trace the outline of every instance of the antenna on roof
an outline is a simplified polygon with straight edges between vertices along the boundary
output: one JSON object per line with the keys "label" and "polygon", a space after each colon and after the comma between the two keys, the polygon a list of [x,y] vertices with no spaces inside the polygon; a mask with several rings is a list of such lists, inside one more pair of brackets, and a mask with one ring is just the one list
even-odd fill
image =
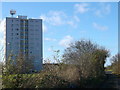
{"label": "antenna on roof", "polygon": [[12,15],[12,18],[15,13],[16,15],[16,11],[14,10],[10,10],[10,14]]}

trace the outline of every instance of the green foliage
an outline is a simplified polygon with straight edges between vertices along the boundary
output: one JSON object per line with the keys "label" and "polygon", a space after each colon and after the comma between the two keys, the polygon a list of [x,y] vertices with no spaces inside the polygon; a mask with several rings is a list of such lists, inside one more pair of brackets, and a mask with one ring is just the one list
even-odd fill
{"label": "green foliage", "polygon": [[12,58],[13,55],[10,55],[7,60],[5,66],[4,64],[3,68],[2,72],[3,70],[2,77],[2,82],[5,88],[20,88],[24,86],[22,85],[25,85],[27,79],[27,82],[30,78],[28,75],[25,79],[24,76],[25,73],[30,73],[30,71],[33,67],[33,65],[32,61],[28,59],[27,61],[22,55],[21,57],[21,55],[17,57],[16,58],[15,60],[13,59]]}
{"label": "green foliage", "polygon": [[49,75],[45,75],[42,79],[41,82],[40,82],[38,87],[41,88],[63,88],[67,87],[69,83],[63,79],[57,76],[51,74],[47,74]]}
{"label": "green foliage", "polygon": [[111,61],[112,63],[110,67],[112,69],[113,73],[118,74],[120,74],[120,54],[117,54],[111,58]]}
{"label": "green foliage", "polygon": [[14,56],[12,55],[10,55],[7,60],[6,63],[3,68],[3,75],[16,74],[21,74],[30,73],[30,71],[31,71],[33,67],[33,63],[31,59],[25,59],[24,56],[21,55],[17,56],[15,60],[11,58]]}
{"label": "green foliage", "polygon": [[33,74],[26,74],[28,75],[22,74],[13,74],[11,75],[3,76],[2,80],[3,78],[3,82],[4,88],[24,88],[33,87],[34,84],[31,84],[34,82],[30,82],[33,77]]}
{"label": "green foliage", "polygon": [[75,65],[79,68],[80,72],[80,77],[82,78],[86,78],[84,79],[90,78],[99,77],[104,75],[104,67],[105,61],[106,59],[109,55],[108,51],[103,48],[98,46],[98,45],[93,43],[90,41],[80,40],[82,41],[76,41],[76,42],[71,44],[69,48],[68,46],[67,50],[66,48],[63,56],[64,59],[62,60],[67,64],[71,64]]}

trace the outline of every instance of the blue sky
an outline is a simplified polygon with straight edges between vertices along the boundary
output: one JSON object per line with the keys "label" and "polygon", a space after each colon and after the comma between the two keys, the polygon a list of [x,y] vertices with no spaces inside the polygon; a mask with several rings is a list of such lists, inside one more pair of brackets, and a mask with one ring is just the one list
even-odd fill
{"label": "blue sky", "polygon": [[[61,54],[63,53],[64,49],[68,47],[70,42],[75,42],[73,41],[84,39],[93,41],[93,42],[99,44],[97,45],[103,46],[107,49],[110,50],[111,56],[115,55],[118,51],[118,3],[116,2],[108,2],[110,3],[102,2],[90,2],[86,3],[74,2],[44,2],[46,3],[40,2],[14,2],[3,2],[2,5],[2,20],[4,23],[4,18],[10,16],[9,11],[12,9],[16,10],[17,12],[15,16],[15,17],[18,15],[25,15],[29,17],[27,18],[42,18],[43,20],[44,48],[44,53],[43,51],[44,57],[44,58],[48,58],[52,59],[52,55],[54,55],[54,53],[52,51],[52,47],[56,50],[60,49]],[[0,40],[2,41],[3,36],[3,32],[1,29],[0,34]],[[106,65],[109,64],[110,64],[109,60],[108,60]]]}

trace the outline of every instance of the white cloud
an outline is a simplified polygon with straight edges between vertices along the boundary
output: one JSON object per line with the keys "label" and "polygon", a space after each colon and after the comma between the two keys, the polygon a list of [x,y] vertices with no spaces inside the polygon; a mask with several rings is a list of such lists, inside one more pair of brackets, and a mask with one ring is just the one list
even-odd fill
{"label": "white cloud", "polygon": [[47,19],[44,15],[41,15],[40,18],[41,19],[43,20],[43,32],[47,32],[48,29],[44,21],[48,20]]}
{"label": "white cloud", "polygon": [[94,28],[100,30],[107,30],[109,28],[106,26],[100,25],[95,22],[94,21],[93,26]]}
{"label": "white cloud", "polygon": [[2,42],[3,44],[3,41],[0,37],[0,47]]}
{"label": "white cloud", "polygon": [[0,61],[4,61],[5,51],[5,40],[2,38],[0,38]]}
{"label": "white cloud", "polygon": [[69,44],[73,41],[73,37],[69,35],[65,36],[61,41],[60,39],[59,45],[63,46],[64,47],[69,47]]}
{"label": "white cloud", "polygon": [[77,15],[72,16],[68,16],[67,14],[62,11],[49,11],[48,13],[44,14],[41,15],[40,18],[43,19],[44,22],[50,25],[56,26],[65,25],[69,25],[73,27],[76,27],[77,26],[77,22],[81,21],[80,20],[79,17],[75,16]]}
{"label": "white cloud", "polygon": [[47,14],[43,15],[40,16],[41,19],[44,19],[42,20],[52,25],[60,25],[64,24],[64,20],[66,17],[65,13],[61,11],[49,11]]}
{"label": "white cloud", "polygon": [[78,3],[80,4],[75,4],[74,8],[75,6],[75,12],[78,13],[84,13],[88,11],[89,10],[88,6],[90,6],[86,3]]}
{"label": "white cloud", "polygon": [[47,19],[45,15],[41,15],[40,18],[41,19],[44,21],[48,20]]}
{"label": "white cloud", "polygon": [[0,39],[0,46],[2,46],[3,48],[4,42],[5,40],[1,38]]}
{"label": "white cloud", "polygon": [[0,33],[3,33],[4,35],[5,29],[6,22],[5,24],[6,19],[2,19],[4,20],[0,20]]}
{"label": "white cloud", "polygon": [[56,41],[56,39],[50,38],[44,38],[44,40],[49,41]]}
{"label": "white cloud", "polygon": [[100,7],[99,9],[95,11],[95,15],[101,17],[105,16],[103,15],[107,15],[111,12],[111,8],[110,4],[106,4],[102,3],[101,2]]}
{"label": "white cloud", "polygon": [[52,15],[50,19],[49,17],[49,21],[52,22],[53,25],[60,25],[64,24],[64,20],[63,20],[65,17],[65,13],[60,11],[53,11],[49,12],[50,14],[51,15]]}
{"label": "white cloud", "polygon": [[4,22],[7,20],[4,19],[0,21],[0,46],[3,47],[4,47],[5,39],[5,32],[6,26],[5,28],[6,23]]}
{"label": "white cloud", "polygon": [[44,23],[43,25],[43,32],[47,32],[48,29],[46,25]]}
{"label": "white cloud", "polygon": [[53,51],[52,48],[48,48],[48,51],[51,52]]}
{"label": "white cloud", "polygon": [[4,60],[5,48],[5,28],[6,30],[5,25],[6,25],[5,21],[7,20],[3,19],[1,20],[0,21],[0,56],[1,60],[0,61],[3,61]]}
{"label": "white cloud", "polygon": [[73,15],[73,19],[77,22],[81,22],[80,21],[79,17],[75,15],[74,17]]}
{"label": "white cloud", "polygon": [[78,16],[74,15],[73,17],[72,15],[72,19],[71,17],[67,22],[66,20],[66,24],[67,24],[75,28],[77,27],[77,23],[81,21],[80,20]]}
{"label": "white cloud", "polygon": [[67,24],[73,27],[77,27],[76,26],[75,22],[71,20],[72,21],[67,21]]}

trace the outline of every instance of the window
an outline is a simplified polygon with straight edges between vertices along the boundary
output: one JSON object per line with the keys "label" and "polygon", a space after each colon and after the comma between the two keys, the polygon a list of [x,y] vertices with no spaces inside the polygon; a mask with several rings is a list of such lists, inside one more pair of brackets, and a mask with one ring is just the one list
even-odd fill
{"label": "window", "polygon": [[28,31],[28,29],[25,29],[25,31]]}
{"label": "window", "polygon": [[10,34],[13,36],[13,33]]}
{"label": "window", "polygon": [[19,33],[15,34],[18,35],[19,35]]}
{"label": "window", "polygon": [[19,24],[16,24],[16,26],[19,26]]}
{"label": "window", "polygon": [[16,30],[18,31],[20,29],[17,28]]}
{"label": "window", "polygon": [[28,50],[28,47],[25,47],[26,50]]}

